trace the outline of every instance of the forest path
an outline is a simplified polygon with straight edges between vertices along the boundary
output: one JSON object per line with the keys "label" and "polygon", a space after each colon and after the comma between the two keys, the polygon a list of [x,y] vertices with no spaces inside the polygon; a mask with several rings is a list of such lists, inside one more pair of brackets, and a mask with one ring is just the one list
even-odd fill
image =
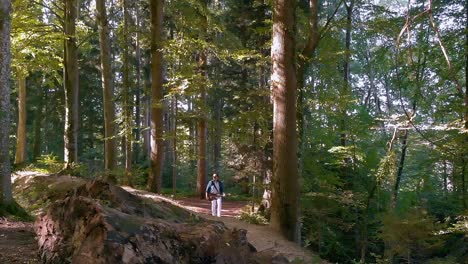
{"label": "forest path", "polygon": [[287,257],[293,263],[329,263],[322,260],[311,252],[290,241],[283,238],[281,234],[267,226],[250,224],[235,218],[241,214],[241,209],[249,203],[245,201],[231,201],[227,200],[223,201],[222,212],[222,217],[215,217],[211,216],[211,206],[209,201],[198,198],[185,198],[173,200],[166,197],[143,191],[138,190],[125,186],[124,189],[134,194],[159,201],[163,201],[168,202],[196,213],[200,217],[215,221],[222,221],[229,229],[243,229],[247,230],[247,240],[255,247],[258,252],[273,252],[280,253]]}
{"label": "forest path", "polygon": [[[167,202],[194,212],[200,217],[211,220],[218,221],[222,221],[229,229],[243,229],[247,230],[247,237],[250,243],[255,247],[258,252],[270,252],[281,253],[294,263],[329,263],[322,260],[311,252],[285,239],[277,232],[268,226],[264,226],[251,224],[238,220],[236,217],[240,215],[242,209],[249,203],[245,201],[234,201],[224,200],[223,204],[222,217],[211,217],[210,202],[199,198],[184,198],[176,200],[152,193],[131,188],[127,186],[121,186],[126,190],[139,196],[149,198],[154,200]],[[12,221],[0,217],[0,263],[23,263],[31,264],[40,263],[37,256],[38,248],[32,222]],[[19,176],[26,176],[30,177],[39,176],[48,176],[38,173],[21,172],[21,175],[14,175],[13,180]]]}
{"label": "forest path", "polygon": [[[29,222],[17,220],[11,220],[1,217],[0,218],[0,263],[11,264],[21,263],[22,264],[33,264],[40,263],[37,253],[38,251],[38,245],[36,239],[35,240],[36,235],[33,229],[34,222]],[[12,174],[12,182],[14,183],[17,178],[22,177],[48,176],[46,174],[29,171],[19,171]]]}
{"label": "forest path", "polygon": [[35,234],[33,230],[33,222],[9,221],[5,219],[0,219],[0,263],[10,264],[19,263],[31,264],[39,262],[37,254],[38,250],[38,246],[35,238]]}

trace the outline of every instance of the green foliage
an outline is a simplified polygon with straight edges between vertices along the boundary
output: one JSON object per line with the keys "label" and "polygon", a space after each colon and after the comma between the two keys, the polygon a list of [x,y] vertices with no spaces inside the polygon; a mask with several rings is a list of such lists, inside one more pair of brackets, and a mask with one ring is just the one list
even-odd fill
{"label": "green foliage", "polygon": [[[466,6],[462,0],[432,1],[431,12],[422,13],[427,6],[425,1],[411,1],[408,12],[391,1],[353,1],[349,80],[344,80],[346,10],[343,0],[318,1],[320,44],[305,70],[304,87],[298,87],[299,101],[298,124],[300,168],[302,238],[307,246],[332,262],[349,263],[358,261],[382,263],[392,254],[399,263],[405,260],[420,263],[462,263],[466,249],[466,214],[462,199],[466,178],[466,132],[464,126],[464,101],[466,54]],[[269,187],[262,179],[272,171],[272,112],[270,82],[272,1],[240,0],[213,1],[178,0],[165,2],[163,57],[165,66],[164,79],[165,140],[177,139],[177,163],[167,157],[163,171],[163,195],[172,195],[172,168],[177,167],[177,197],[191,196],[196,188],[197,122],[201,117],[207,120],[208,171],[220,172],[230,199],[258,202],[261,191]],[[13,4],[12,27],[12,55],[13,83],[21,75],[27,76],[28,156],[32,158],[34,141],[39,140],[39,160],[23,168],[45,174],[53,174],[62,171],[64,114],[63,70],[62,2],[15,0]],[[103,178],[104,134],[99,42],[92,0],[81,1],[77,26],[78,34],[80,79],[80,123],[78,137],[79,162],[66,172],[85,178]],[[130,97],[141,99],[140,105],[129,101],[135,115],[139,109],[141,123],[150,93],[150,28],[148,1],[130,2],[131,16],[128,39],[133,43],[123,43],[121,5],[114,0],[108,6],[115,87],[114,93],[118,119],[113,121],[121,129],[124,106],[122,88],[123,51],[129,48]],[[60,180],[35,182],[35,187],[24,188],[25,177],[15,184],[17,201],[29,211],[35,211],[51,202],[73,186],[60,186]],[[299,1],[296,6],[295,47],[299,54],[307,43],[310,11],[307,1]],[[135,156],[132,171],[134,187],[147,188],[149,161],[141,152]],[[428,14],[432,14],[452,67],[448,67],[435,31],[429,20]],[[178,100],[177,127],[175,133],[170,126],[173,121],[169,106],[174,97]],[[241,216],[247,221],[262,223],[266,221],[260,214],[245,210]],[[124,182],[123,151],[119,145],[119,167],[111,173]],[[133,123],[133,136],[148,131],[148,125]],[[214,145],[221,144],[219,168],[214,166]],[[136,59],[136,32],[139,32],[140,68]],[[207,55],[207,65],[201,70],[199,58],[202,51]],[[206,102],[202,102],[199,95],[202,88],[207,92]],[[134,151],[143,144],[141,138],[133,141]],[[396,176],[400,168],[400,184],[395,192]],[[399,195],[393,210],[391,199],[395,193]],[[414,19],[404,28],[407,13]],[[403,145],[407,147],[404,163],[402,159]],[[173,149],[168,148],[165,154],[170,157]],[[13,89],[12,104],[18,94]],[[414,104],[415,115],[409,119]],[[10,139],[14,146],[15,136],[11,135]],[[395,39],[401,34],[398,47]],[[136,70],[141,70],[138,82]],[[10,111],[16,113],[16,103]],[[135,23],[138,12],[139,28]]]}
{"label": "green foliage", "polygon": [[376,177],[377,183],[383,187],[384,188],[388,188],[394,184],[396,176],[397,170],[397,159],[396,154],[392,151],[390,151],[387,155],[382,158],[379,165],[376,173]]}
{"label": "green foliage", "polygon": [[32,171],[45,174],[53,174],[58,172],[64,167],[64,163],[60,161],[58,157],[50,154],[48,155],[41,155],[36,162],[29,164],[26,168],[25,166],[25,170]]}
{"label": "green foliage", "polygon": [[78,178],[69,176],[43,176],[39,175],[37,176],[24,176],[17,179],[13,185],[13,191],[15,199],[22,208],[32,215],[36,215],[40,213],[51,203],[59,199],[61,199],[70,191],[84,182]]}
{"label": "green foliage", "polygon": [[262,225],[266,225],[270,222],[265,218],[265,216],[258,212],[254,212],[252,211],[252,207],[248,205],[243,208],[242,209],[240,214],[238,217],[239,219],[243,221],[251,224]]}
{"label": "green foliage", "polygon": [[10,204],[0,204],[0,217],[2,217],[15,221],[32,221],[35,219],[24,209],[15,201],[14,201]]}
{"label": "green foliage", "polygon": [[385,244],[386,255],[387,254],[405,259],[410,262],[412,258],[420,259],[427,258],[433,252],[442,246],[443,242],[436,234],[442,228],[436,224],[435,220],[432,216],[428,215],[426,211],[420,208],[415,208],[406,212],[402,215],[391,213],[384,214],[382,218],[382,228],[379,236]]}

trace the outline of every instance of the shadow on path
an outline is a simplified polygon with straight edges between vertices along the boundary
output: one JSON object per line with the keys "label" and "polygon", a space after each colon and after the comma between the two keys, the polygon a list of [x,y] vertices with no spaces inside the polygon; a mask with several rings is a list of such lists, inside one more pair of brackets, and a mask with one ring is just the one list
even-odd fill
{"label": "shadow on path", "polygon": [[38,250],[38,246],[35,238],[35,234],[32,227],[34,223],[22,222],[8,221],[4,219],[0,219],[0,263],[25,263],[34,264],[39,262],[37,254]]}
{"label": "shadow on path", "polygon": [[[179,204],[188,209],[195,212],[207,215],[211,215],[211,202],[205,199],[193,198],[182,198],[177,200]],[[243,207],[247,205],[247,202],[241,201],[234,201],[222,200],[222,211],[221,215],[224,217],[234,217],[239,216]]]}

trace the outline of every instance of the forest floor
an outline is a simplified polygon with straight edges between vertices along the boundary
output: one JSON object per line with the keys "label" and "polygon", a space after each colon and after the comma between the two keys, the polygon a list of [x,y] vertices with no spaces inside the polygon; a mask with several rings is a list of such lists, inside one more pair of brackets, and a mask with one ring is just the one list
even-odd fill
{"label": "forest floor", "polygon": [[268,226],[251,224],[237,219],[243,209],[249,202],[244,201],[234,201],[224,200],[222,204],[222,217],[215,217],[211,216],[211,206],[209,201],[195,197],[189,198],[183,198],[174,200],[166,197],[143,191],[138,190],[128,187],[123,188],[134,194],[159,201],[163,200],[196,213],[200,217],[211,220],[223,222],[229,229],[243,229],[247,230],[247,240],[256,248],[257,252],[266,252],[270,251],[274,253],[280,253],[287,257],[293,263],[328,263],[312,253],[312,252],[292,242],[287,240],[280,234]]}
{"label": "forest floor", "polygon": [[[328,263],[316,256],[311,252],[283,238],[279,233],[267,226],[251,224],[242,221],[236,218],[241,212],[242,208],[247,205],[247,201],[231,201],[227,200],[223,201],[222,217],[211,217],[210,202],[197,198],[183,198],[175,200],[149,192],[137,190],[130,187],[122,187],[130,192],[140,196],[152,199],[156,201],[164,201],[182,207],[195,213],[200,217],[211,220],[217,221],[221,221],[230,229],[234,228],[247,230],[247,237],[249,242],[255,247],[258,252],[266,252],[281,253],[294,263]],[[32,222],[17,221],[0,218],[0,263],[10,263],[14,264],[18,263],[33,264],[40,263],[37,255],[38,249]]]}
{"label": "forest floor", "polygon": [[10,221],[6,219],[0,219],[0,263],[10,264],[23,263],[28,264],[39,263],[38,257],[37,255],[38,247],[33,229],[33,223],[29,222],[15,221]]}

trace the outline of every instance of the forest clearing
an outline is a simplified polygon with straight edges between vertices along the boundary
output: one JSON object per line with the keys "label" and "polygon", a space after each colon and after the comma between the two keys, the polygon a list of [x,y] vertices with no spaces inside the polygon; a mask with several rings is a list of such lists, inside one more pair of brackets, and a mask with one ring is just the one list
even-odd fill
{"label": "forest clearing", "polygon": [[0,0],[0,262],[11,263],[393,263],[468,263],[468,0],[389,0]]}

